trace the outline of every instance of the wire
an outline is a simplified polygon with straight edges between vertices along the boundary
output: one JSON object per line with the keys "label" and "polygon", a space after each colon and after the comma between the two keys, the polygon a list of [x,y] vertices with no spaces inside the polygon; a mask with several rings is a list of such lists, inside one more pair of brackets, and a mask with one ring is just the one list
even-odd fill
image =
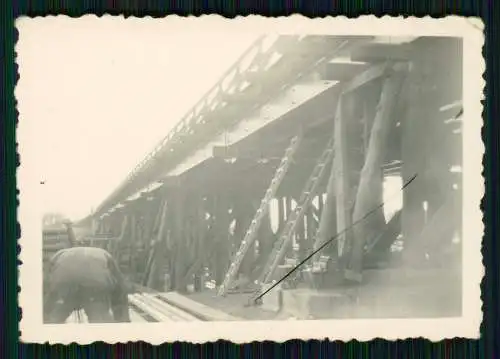
{"label": "wire", "polygon": [[[317,249],[315,250],[304,259],[291,270],[269,288],[262,293],[257,296],[253,301],[256,302],[285,279],[288,277],[307,261],[324,248],[343,234],[378,210],[379,209],[384,206],[384,202],[383,202],[377,206],[373,209],[365,214],[362,218],[359,219],[343,230],[339,232],[334,236],[327,241]],[[408,185],[414,181],[418,174],[415,174],[402,186],[401,191],[405,189]]]}

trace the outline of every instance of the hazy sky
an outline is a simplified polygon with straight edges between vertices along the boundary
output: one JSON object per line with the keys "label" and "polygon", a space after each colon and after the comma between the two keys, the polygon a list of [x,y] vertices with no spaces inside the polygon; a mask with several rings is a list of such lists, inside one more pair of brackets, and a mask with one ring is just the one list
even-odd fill
{"label": "hazy sky", "polygon": [[28,151],[36,158],[36,182],[45,181],[39,188],[47,211],[59,211],[74,219],[82,218],[99,205],[132,169],[200,98],[256,39],[258,34],[247,32],[212,31],[207,27],[187,26],[183,28],[159,21],[155,26],[144,26],[137,21],[96,20],[83,22],[64,19],[57,21],[24,22],[20,30],[20,40],[17,48],[21,79],[16,91],[23,132],[18,135],[18,141],[29,141]]}

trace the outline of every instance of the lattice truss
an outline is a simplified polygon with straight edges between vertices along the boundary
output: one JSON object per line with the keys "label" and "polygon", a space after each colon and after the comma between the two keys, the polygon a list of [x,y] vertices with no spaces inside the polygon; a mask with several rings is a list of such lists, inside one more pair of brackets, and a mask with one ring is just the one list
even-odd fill
{"label": "lattice truss", "polygon": [[[95,214],[100,215],[113,208],[121,208],[120,200],[139,195],[138,191],[147,191],[155,188],[155,182],[168,168],[183,161],[183,157],[214,137],[220,134],[222,130],[241,122],[247,116],[270,120],[287,112],[289,108],[283,108],[278,104],[265,107],[271,99],[281,96],[286,102],[298,105],[306,99],[365,68],[367,64],[338,62],[334,68],[327,63],[333,58],[341,56],[352,48],[371,40],[371,38],[312,36],[266,36],[256,41],[225,74],[221,79],[177,124],[167,135],[129,174],[121,185],[104,202],[97,210]],[[325,80],[320,87],[321,80]]]}

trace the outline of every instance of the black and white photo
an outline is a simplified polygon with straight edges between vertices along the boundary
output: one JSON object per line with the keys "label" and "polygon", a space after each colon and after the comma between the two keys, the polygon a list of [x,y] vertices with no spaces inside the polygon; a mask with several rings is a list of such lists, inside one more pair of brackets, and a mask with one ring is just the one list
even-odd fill
{"label": "black and white photo", "polygon": [[480,252],[483,230],[480,202],[483,195],[481,125],[484,62],[481,55],[482,34],[472,18],[416,19],[362,17],[357,19],[251,18],[230,20],[216,17],[148,19],[129,19],[107,16],[74,19],[67,17],[19,19],[17,53],[20,77],[16,91],[19,115],[21,261],[20,276],[23,338],[30,341],[73,342],[145,340],[154,343],[177,340],[198,341],[225,339],[236,341],[332,338],[337,339],[401,338],[419,336],[434,339],[477,336],[482,317],[479,285],[483,271]]}

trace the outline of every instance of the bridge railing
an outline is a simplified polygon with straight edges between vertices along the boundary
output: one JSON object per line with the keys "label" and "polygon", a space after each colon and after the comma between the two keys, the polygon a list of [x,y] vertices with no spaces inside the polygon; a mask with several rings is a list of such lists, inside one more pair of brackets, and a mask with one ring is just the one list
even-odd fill
{"label": "bridge railing", "polygon": [[[319,57],[326,52],[325,47],[330,47],[323,40],[322,36],[288,36],[269,36],[259,38],[248,50],[243,53],[233,66],[229,68],[217,83],[192,108],[174,127],[162,141],[133,169],[122,183],[103,203],[96,211],[96,215],[101,215],[109,207],[115,205],[119,196],[126,197],[132,194],[127,192],[140,191],[142,187],[147,186],[149,180],[154,181],[148,173],[158,160],[168,154],[178,153],[176,147],[182,144],[192,135],[196,135],[199,128],[203,126],[203,133],[210,136],[205,127],[215,121],[223,126],[221,118],[238,116],[243,107],[248,107],[248,98],[255,98],[255,94],[261,91],[269,91],[278,84],[284,86],[283,79],[274,79],[277,81],[268,81],[266,73],[279,62],[285,67],[292,67],[288,63],[299,62],[316,51]],[[237,102],[245,97],[246,102],[245,106],[239,108],[237,113],[230,111],[231,116],[224,112],[230,108],[234,109],[233,101]],[[255,109],[263,104],[254,101],[247,110]],[[286,77],[290,74],[280,69],[278,77]],[[287,59],[287,66],[283,64],[283,59]],[[316,41],[318,37],[323,41]],[[340,40],[332,37],[335,41]],[[296,69],[300,71],[305,69]]]}
{"label": "bridge railing", "polygon": [[164,148],[166,144],[184,130],[188,129],[191,121],[208,110],[205,109],[210,106],[211,111],[217,109],[212,106],[218,94],[228,89],[228,79],[230,84],[234,78],[234,73],[242,73],[242,64],[253,52],[255,57],[262,51],[265,38],[261,37],[247,50],[243,53],[233,66],[230,67],[216,84],[206,92],[204,96],[192,107],[169,132],[141,162],[132,170],[126,178],[125,181],[130,179],[151,159]]}
{"label": "bridge railing", "polygon": [[[259,53],[263,52],[270,51],[271,47],[266,46],[269,42],[269,36],[262,36],[241,55],[234,65],[230,67],[216,84],[205,93],[205,94],[181,119],[141,162],[135,166],[112,196],[128,183],[148,162],[156,157],[168,143],[184,130],[189,128],[190,122],[200,115],[204,113],[209,106],[212,111],[217,109],[214,103],[218,95],[228,89],[228,77],[230,83],[235,73],[241,73],[251,66],[252,60],[257,57]],[[98,208],[98,213],[103,208]]]}

